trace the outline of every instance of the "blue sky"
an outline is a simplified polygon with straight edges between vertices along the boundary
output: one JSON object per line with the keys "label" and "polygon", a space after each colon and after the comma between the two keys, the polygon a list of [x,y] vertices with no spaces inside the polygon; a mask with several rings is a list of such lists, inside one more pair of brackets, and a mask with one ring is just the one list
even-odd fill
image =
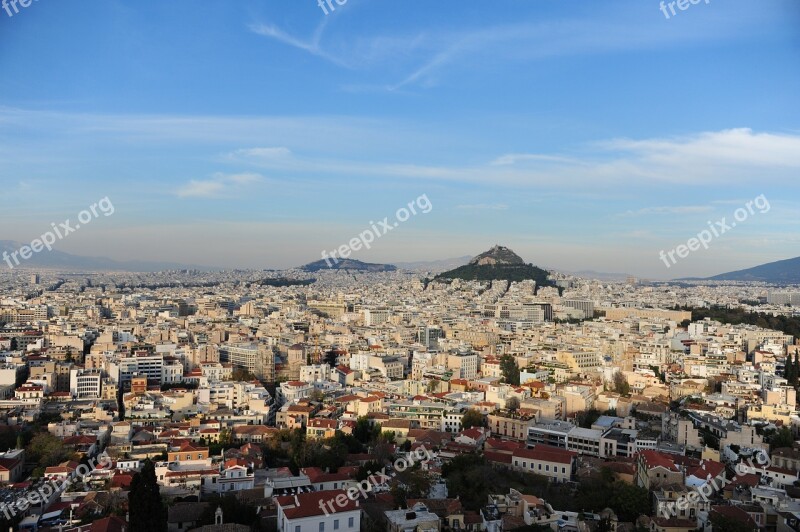
{"label": "blue sky", "polygon": [[[164,260],[224,267],[285,268],[318,259],[323,249],[332,250],[424,193],[433,211],[416,215],[353,257],[374,262],[440,259],[478,253],[497,243],[511,247],[528,261],[549,268],[622,272],[653,278],[713,274],[800,255],[800,104],[800,3],[795,0],[704,0],[666,19],[655,0],[502,0],[490,2],[349,0],[326,15],[314,0],[212,2],[190,1],[40,0],[10,16],[0,9],[0,238],[27,242],[107,195],[116,211],[58,243],[62,251],[121,259]],[[763,193],[771,205],[667,269],[658,252],[672,249]]]}

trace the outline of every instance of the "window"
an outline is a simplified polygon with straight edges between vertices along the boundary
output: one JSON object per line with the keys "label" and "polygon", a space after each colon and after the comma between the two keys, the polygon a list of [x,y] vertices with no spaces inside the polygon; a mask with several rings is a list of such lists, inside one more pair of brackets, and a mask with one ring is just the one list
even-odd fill
{"label": "window", "polygon": [[325,527],[325,523],[324,522],[320,522],[319,525],[319,532],[324,532]]}
{"label": "window", "polygon": [[353,528],[354,526],[354,518],[352,517],[351,516],[348,520],[348,526],[349,528]]}
{"label": "window", "polygon": [[334,530],[338,530],[339,528],[339,520],[337,519],[335,520],[334,521]]}
{"label": "window", "polygon": [[300,532],[301,527],[298,525],[296,525],[295,528],[295,532]]}

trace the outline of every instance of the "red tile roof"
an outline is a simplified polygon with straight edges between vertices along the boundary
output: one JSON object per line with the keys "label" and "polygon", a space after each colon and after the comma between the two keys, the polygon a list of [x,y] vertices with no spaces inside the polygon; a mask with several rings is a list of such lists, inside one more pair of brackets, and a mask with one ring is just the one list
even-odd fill
{"label": "red tile roof", "polygon": [[662,467],[672,471],[679,471],[679,469],[672,458],[667,454],[652,450],[642,450],[639,454],[648,468]]}
{"label": "red tile roof", "polygon": [[513,456],[526,459],[567,464],[571,464],[577,455],[577,453],[556,447],[542,445],[538,445],[532,449],[521,449],[514,451]]}

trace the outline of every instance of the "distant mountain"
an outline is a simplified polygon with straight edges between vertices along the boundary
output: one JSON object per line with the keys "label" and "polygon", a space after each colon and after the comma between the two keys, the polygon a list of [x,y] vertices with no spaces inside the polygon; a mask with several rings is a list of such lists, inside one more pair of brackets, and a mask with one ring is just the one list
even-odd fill
{"label": "distant mountain", "polygon": [[436,280],[455,279],[487,281],[492,280],[504,280],[513,281],[534,280],[538,286],[556,286],[548,279],[549,273],[545,270],[524,262],[524,260],[507,247],[497,245],[489,250],[473,258],[468,264],[440,274],[436,276]]}
{"label": "distant mountain", "polygon": [[427,271],[432,272],[452,269],[461,266],[466,265],[472,258],[472,256],[468,255],[466,256],[448,259],[429,261],[405,262],[394,262],[393,264],[400,269],[414,271]]}
{"label": "distant mountain", "polygon": [[[84,271],[108,271],[147,272],[182,269],[210,270],[211,268],[202,266],[168,262],[135,261],[117,261],[104,257],[88,257],[70,254],[54,249],[50,251],[45,249],[34,254],[27,260],[19,259],[19,265],[10,257],[11,262],[15,269],[23,269],[27,268]],[[17,251],[26,244],[8,240],[0,240],[0,258],[4,252],[10,254]],[[8,268],[8,263],[4,261],[0,263],[0,268]]]}
{"label": "distant mountain", "polygon": [[387,272],[396,271],[397,267],[393,265],[385,264],[366,263],[358,260],[350,259],[330,259],[331,265],[325,259],[313,262],[300,267],[301,270],[308,272],[316,272],[322,270],[348,270],[375,272]]}
{"label": "distant mountain", "polygon": [[782,260],[765,264],[742,270],[725,273],[708,278],[707,280],[738,281],[743,281],[764,282],[778,284],[800,284],[800,257]]}

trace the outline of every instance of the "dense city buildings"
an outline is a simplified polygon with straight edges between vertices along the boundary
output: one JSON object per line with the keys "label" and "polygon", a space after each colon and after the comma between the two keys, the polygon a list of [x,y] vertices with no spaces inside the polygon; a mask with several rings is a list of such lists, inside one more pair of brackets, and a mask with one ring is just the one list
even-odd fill
{"label": "dense city buildings", "polygon": [[[198,505],[225,494],[262,501],[263,519],[284,532],[358,529],[367,514],[390,530],[412,524],[439,530],[472,520],[477,531],[512,523],[517,510],[491,505],[516,495],[493,494],[477,508],[443,511],[455,501],[440,481],[450,462],[463,455],[482,456],[490,466],[568,486],[602,470],[648,493],[654,503],[643,510],[653,529],[703,528],[717,513],[743,509],[757,522],[779,522],[795,502],[800,450],[793,442],[799,423],[796,389],[800,367],[797,339],[783,331],[707,318],[693,321],[687,302],[697,309],[740,309],[797,319],[800,309],[764,285],[739,283],[685,284],[610,282],[554,274],[562,290],[538,287],[533,282],[422,282],[418,273],[401,271],[361,274],[357,280],[343,272],[316,272],[314,283],[273,287],[259,282],[264,272],[117,274],[40,271],[35,285],[27,273],[0,276],[0,414],[11,436],[31,429],[61,440],[66,453],[46,465],[50,476],[75,468],[68,458],[110,456],[110,465],[92,471],[80,490],[68,486],[39,505],[15,510],[15,516],[40,520],[72,500],[79,510],[114,486],[122,491],[150,459],[161,495],[171,500],[199,497]],[[420,471],[430,486],[413,510],[391,508],[377,519],[371,509],[399,480],[390,476],[363,486],[355,473],[366,463],[382,463],[375,450],[385,445],[396,461],[422,447],[433,452]],[[305,473],[286,469],[295,450],[344,438],[371,443],[332,470],[311,456],[299,459]],[[26,448],[24,438],[19,449],[0,456],[0,474],[6,470],[5,493],[25,498],[26,489],[12,486],[34,473],[20,457],[39,448]],[[742,463],[755,481],[728,497],[724,489]],[[544,514],[519,516],[525,523],[550,525]],[[301,282],[309,274],[284,272]],[[99,502],[99,516],[112,507]]]}

